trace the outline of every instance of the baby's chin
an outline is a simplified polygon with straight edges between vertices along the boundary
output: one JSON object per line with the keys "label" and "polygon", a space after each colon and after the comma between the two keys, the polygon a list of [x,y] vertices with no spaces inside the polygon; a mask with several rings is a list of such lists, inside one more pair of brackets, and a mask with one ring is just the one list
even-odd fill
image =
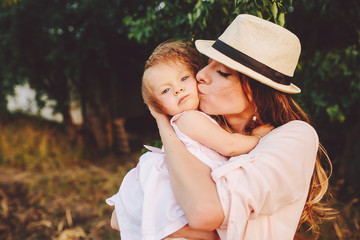
{"label": "baby's chin", "polygon": [[198,110],[199,110],[198,106],[196,107],[189,108],[185,110],[184,111]]}
{"label": "baby's chin", "polygon": [[181,113],[186,111],[197,110],[199,111],[199,106],[197,105],[198,106],[193,106],[189,107],[191,106],[184,108],[180,109],[182,110],[176,111],[172,111],[171,114],[167,114],[170,116],[174,116]]}

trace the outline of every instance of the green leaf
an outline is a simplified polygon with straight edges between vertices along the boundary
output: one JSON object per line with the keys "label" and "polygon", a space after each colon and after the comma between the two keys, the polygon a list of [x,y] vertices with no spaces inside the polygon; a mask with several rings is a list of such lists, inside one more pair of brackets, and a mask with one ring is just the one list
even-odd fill
{"label": "green leaf", "polygon": [[283,27],[284,27],[285,23],[285,14],[284,13],[280,13],[278,19],[278,24]]}
{"label": "green leaf", "polygon": [[199,9],[200,8],[202,4],[202,0],[198,0],[195,6],[194,5],[194,9]]}
{"label": "green leaf", "polygon": [[336,105],[331,106],[326,108],[326,111],[330,118],[330,119],[335,120],[337,120],[341,122],[344,122],[345,118],[344,114],[342,112],[339,107],[340,106],[336,104]]}
{"label": "green leaf", "polygon": [[195,16],[195,20],[196,20],[200,17],[201,13],[201,9],[199,7],[196,11]]}
{"label": "green leaf", "polygon": [[271,12],[275,21],[277,18],[278,10],[276,2],[272,2],[274,3],[271,5]]}
{"label": "green leaf", "polygon": [[187,16],[189,23],[190,26],[193,26],[194,25],[194,21],[191,13],[188,13]]}
{"label": "green leaf", "polygon": [[127,16],[123,18],[123,23],[127,26],[131,25],[131,24],[133,20],[131,16]]}

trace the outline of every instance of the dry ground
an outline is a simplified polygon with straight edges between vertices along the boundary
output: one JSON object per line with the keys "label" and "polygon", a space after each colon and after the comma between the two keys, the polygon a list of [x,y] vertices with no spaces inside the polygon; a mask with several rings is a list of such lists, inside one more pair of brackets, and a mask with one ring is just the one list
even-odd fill
{"label": "dry ground", "polygon": [[0,239],[9,240],[32,239],[36,240],[55,239],[63,240],[68,239],[119,239],[119,233],[110,229],[109,220],[112,209],[104,202],[106,198],[115,193],[125,173],[136,164],[137,155],[129,155],[130,161],[125,165],[121,165],[112,160],[112,164],[104,163],[100,166],[92,163],[85,163],[65,169],[37,172],[33,170],[20,170],[9,167],[0,166]]}

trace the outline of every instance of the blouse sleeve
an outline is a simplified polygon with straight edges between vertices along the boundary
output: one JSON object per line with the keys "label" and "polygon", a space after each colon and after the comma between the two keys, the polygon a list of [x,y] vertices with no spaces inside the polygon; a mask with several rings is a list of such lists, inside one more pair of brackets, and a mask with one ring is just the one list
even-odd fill
{"label": "blouse sleeve", "polygon": [[260,214],[265,214],[270,215],[275,213],[278,209],[295,201],[307,194],[314,168],[315,161],[319,143],[316,131],[308,124],[304,122],[296,120],[288,123],[275,129],[267,135],[261,139],[257,147],[248,154],[241,155],[230,159],[228,164],[212,171],[212,178],[216,183],[219,196],[225,215],[225,219],[223,223],[223,227],[231,227],[235,224],[237,234],[241,235],[244,230],[246,223],[249,219],[254,219]]}

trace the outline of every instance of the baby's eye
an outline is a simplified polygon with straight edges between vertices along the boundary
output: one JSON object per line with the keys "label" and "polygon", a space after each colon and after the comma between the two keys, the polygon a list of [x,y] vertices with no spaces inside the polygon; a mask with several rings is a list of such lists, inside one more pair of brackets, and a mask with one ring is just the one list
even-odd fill
{"label": "baby's eye", "polygon": [[162,94],[164,94],[168,92],[169,92],[170,88],[166,88],[166,89],[162,91]]}
{"label": "baby's eye", "polygon": [[186,76],[182,78],[181,81],[184,81],[188,79],[188,76]]}
{"label": "baby's eye", "polygon": [[226,78],[229,76],[233,75],[232,74],[228,73],[225,73],[220,70],[216,71],[222,76]]}

